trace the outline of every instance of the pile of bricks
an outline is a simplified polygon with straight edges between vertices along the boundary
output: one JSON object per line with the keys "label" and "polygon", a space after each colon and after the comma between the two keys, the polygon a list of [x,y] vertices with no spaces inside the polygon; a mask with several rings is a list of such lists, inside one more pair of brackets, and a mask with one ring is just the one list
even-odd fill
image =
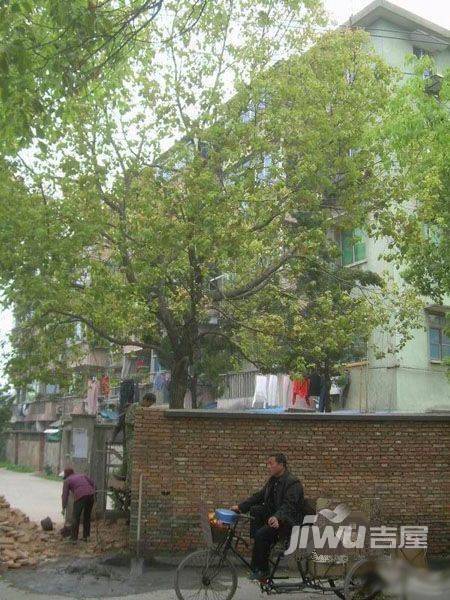
{"label": "pile of bricks", "polygon": [[0,563],[10,569],[16,569],[25,566],[34,566],[40,560],[54,556],[54,542],[57,537],[56,532],[47,532],[39,531],[39,527],[36,523],[30,522],[29,518],[19,510],[10,508],[10,506],[3,497],[0,497]]}
{"label": "pile of bricks", "polygon": [[125,549],[128,544],[128,527],[123,519],[115,522],[97,521],[93,523],[91,539],[88,543],[80,542],[74,545],[63,539],[59,531],[44,532],[38,524],[31,522],[23,512],[17,509],[12,509],[4,497],[0,496],[0,566],[7,569],[15,569],[35,566],[40,562],[71,556],[75,557],[104,554]]}

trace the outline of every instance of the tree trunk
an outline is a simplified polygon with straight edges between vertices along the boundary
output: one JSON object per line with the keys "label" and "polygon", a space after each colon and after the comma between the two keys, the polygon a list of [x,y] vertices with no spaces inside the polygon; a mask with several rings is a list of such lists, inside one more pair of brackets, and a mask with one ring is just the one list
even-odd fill
{"label": "tree trunk", "polygon": [[331,384],[331,380],[329,364],[327,362],[325,365],[324,378],[326,391],[325,392],[325,408],[324,412],[330,413],[331,411],[331,399],[330,392]]}
{"label": "tree trunk", "polygon": [[198,408],[197,384],[197,375],[192,375],[190,379],[190,387],[192,402],[192,408]]}
{"label": "tree trunk", "polygon": [[188,385],[188,362],[186,357],[182,357],[182,358],[174,360],[171,370],[170,393],[170,400],[169,407],[175,409],[184,408],[184,399]]}
{"label": "tree trunk", "polygon": [[329,364],[325,363],[322,368],[320,374],[321,383],[321,387],[319,399],[319,412],[331,412],[331,400],[330,395],[331,381]]}

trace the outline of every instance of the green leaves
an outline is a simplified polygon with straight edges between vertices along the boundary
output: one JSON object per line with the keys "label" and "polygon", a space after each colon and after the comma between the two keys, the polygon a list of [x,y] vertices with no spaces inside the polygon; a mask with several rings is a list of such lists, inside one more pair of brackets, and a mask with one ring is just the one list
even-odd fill
{"label": "green leaves", "polygon": [[[427,92],[427,80],[423,78],[424,68],[434,69],[431,58],[427,57],[420,61],[414,60],[414,73],[392,97],[383,116],[378,134],[383,141],[383,160],[387,165],[393,161],[396,167],[392,176],[399,193],[380,212],[378,231],[380,235],[388,234],[392,239],[390,256],[402,269],[403,276],[425,295],[429,296],[438,302],[443,302],[450,289],[450,174],[448,156],[450,147],[449,72],[445,73],[439,96]],[[434,230],[435,235],[429,236],[429,230]]]}
{"label": "green leaves", "polygon": [[[315,2],[207,2],[196,27],[177,34],[192,4],[167,2],[167,21],[152,21],[152,40],[139,33],[122,59],[115,55],[98,81],[88,74],[117,47],[108,38],[117,23],[105,14],[88,15],[86,4],[47,3],[44,12],[61,31],[48,47],[63,44],[59,57],[48,54],[48,77],[8,80],[32,90],[29,106],[38,96],[47,122],[37,119],[43,128],[30,149],[4,163],[0,186],[0,279],[8,303],[15,305],[19,320],[9,372],[15,381],[29,381],[42,373],[67,379],[75,347],[67,344],[78,322],[90,330],[92,344],[100,339],[115,348],[130,344],[157,351],[175,374],[176,401],[183,397],[189,372],[214,381],[219,370],[248,359],[266,370],[301,372],[313,366],[333,365],[346,357],[357,335],[365,340],[387,315],[381,304],[351,292],[363,283],[378,284],[376,278],[336,268],[339,251],[330,231],[365,226],[368,213],[386,203],[387,193],[380,183],[377,168],[382,143],[373,134],[388,97],[393,73],[367,49],[365,36],[357,32],[333,32],[305,52],[323,15]],[[118,3],[117,15],[130,15],[139,3]],[[103,35],[105,49],[96,54],[98,35]],[[15,109],[10,103],[2,117],[11,119]],[[294,36],[288,29],[292,18],[299,24]],[[89,43],[80,53],[75,38]],[[359,73],[350,83],[345,75],[348,71]]]}

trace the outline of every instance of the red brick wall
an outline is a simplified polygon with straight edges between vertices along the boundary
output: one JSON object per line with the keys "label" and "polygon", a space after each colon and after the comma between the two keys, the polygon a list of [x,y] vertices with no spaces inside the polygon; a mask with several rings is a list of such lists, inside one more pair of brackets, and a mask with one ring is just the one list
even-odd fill
{"label": "red brick wall", "polygon": [[364,498],[380,497],[382,523],[388,525],[429,525],[429,554],[450,553],[450,487],[449,464],[450,417],[437,415],[387,416],[366,415],[345,417],[338,415],[269,415],[199,411],[169,411],[154,407],[137,409],[133,469],[131,539],[136,536],[139,475],[143,475],[142,537],[153,551],[184,550],[201,544],[201,536],[198,524],[198,503],[202,499],[212,506],[227,507],[259,488],[266,478],[265,464],[267,456],[276,451],[287,453],[291,472],[300,477],[307,497],[332,497],[346,502],[354,509],[366,507]]}

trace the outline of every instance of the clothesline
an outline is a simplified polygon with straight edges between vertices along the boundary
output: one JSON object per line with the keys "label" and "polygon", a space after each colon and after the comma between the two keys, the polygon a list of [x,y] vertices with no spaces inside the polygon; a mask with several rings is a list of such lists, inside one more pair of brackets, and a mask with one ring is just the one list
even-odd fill
{"label": "clothesline", "polygon": [[[285,409],[294,408],[300,408],[308,410],[316,410],[316,405],[313,398],[320,396],[323,383],[322,379],[316,374],[300,379],[292,379],[288,374],[280,374],[276,375],[272,374],[267,375],[257,374],[255,380],[255,390],[253,395],[252,406],[254,408],[281,407]],[[333,381],[329,394],[339,394],[341,390]]]}

